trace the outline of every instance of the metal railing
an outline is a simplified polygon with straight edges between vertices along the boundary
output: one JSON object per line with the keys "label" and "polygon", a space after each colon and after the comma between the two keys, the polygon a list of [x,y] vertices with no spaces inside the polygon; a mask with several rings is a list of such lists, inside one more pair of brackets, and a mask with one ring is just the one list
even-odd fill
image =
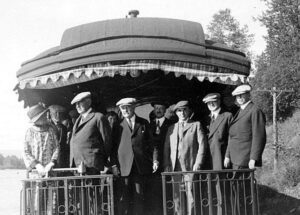
{"label": "metal railing", "polygon": [[259,213],[258,197],[257,186],[254,174],[254,170],[231,170],[213,171],[209,170],[205,171],[187,172],[168,172],[162,173],[163,193],[163,205],[164,215],[178,214],[179,215],[250,215],[258,215]]}
{"label": "metal railing", "polygon": [[[113,175],[106,175],[68,176],[64,173],[62,177],[52,177],[22,180],[23,185],[21,193],[21,215],[50,215],[54,214],[59,215],[94,215],[98,214],[105,215],[114,215],[113,188]],[[69,169],[58,169],[53,172],[62,171],[66,172],[71,170]]]}

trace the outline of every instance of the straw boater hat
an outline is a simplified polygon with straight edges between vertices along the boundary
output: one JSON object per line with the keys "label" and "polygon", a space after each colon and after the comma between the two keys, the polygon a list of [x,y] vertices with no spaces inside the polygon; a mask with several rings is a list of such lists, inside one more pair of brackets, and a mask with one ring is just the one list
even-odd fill
{"label": "straw boater hat", "polygon": [[71,105],[72,105],[86,98],[90,98],[91,97],[91,93],[89,92],[82,92],[78,94],[73,98],[72,102],[71,100]]}
{"label": "straw boater hat", "polygon": [[248,84],[244,84],[239,86],[232,92],[233,97],[234,96],[235,96],[249,92],[252,90],[251,86]]}
{"label": "straw boater hat", "polygon": [[137,101],[136,100],[135,98],[124,98],[120,100],[116,103],[116,106],[121,107],[119,106],[130,105],[135,105]]}
{"label": "straw boater hat", "polygon": [[218,93],[212,93],[208,94],[204,97],[202,101],[205,103],[217,101],[219,98],[220,100],[220,94]]}
{"label": "straw boater hat", "polygon": [[37,121],[40,117],[48,111],[48,109],[39,104],[35,105],[29,108],[28,112],[27,113],[27,114],[29,118],[31,123],[33,123]]}

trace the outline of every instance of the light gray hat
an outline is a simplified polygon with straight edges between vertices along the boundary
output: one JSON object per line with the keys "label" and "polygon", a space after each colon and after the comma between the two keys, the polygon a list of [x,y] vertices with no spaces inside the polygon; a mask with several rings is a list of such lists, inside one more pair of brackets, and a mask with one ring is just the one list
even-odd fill
{"label": "light gray hat", "polygon": [[73,98],[72,102],[71,100],[71,105],[72,105],[86,98],[87,98],[91,97],[91,93],[89,92],[82,92],[78,94]]}

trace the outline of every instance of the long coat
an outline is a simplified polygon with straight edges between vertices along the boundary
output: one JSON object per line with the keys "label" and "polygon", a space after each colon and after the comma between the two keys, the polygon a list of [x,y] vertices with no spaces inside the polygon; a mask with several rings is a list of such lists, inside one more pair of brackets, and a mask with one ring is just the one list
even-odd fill
{"label": "long coat", "polygon": [[250,102],[243,111],[240,109],[233,119],[229,131],[229,140],[227,149],[226,153],[226,157],[230,157],[232,164],[242,167],[248,167],[250,159],[256,160],[255,165],[260,167],[262,164],[262,154],[266,143],[265,116],[263,112],[259,109],[251,102]]}
{"label": "long coat", "polygon": [[158,172],[164,171],[163,170],[162,166],[163,164],[163,155],[165,139],[167,131],[170,125],[172,124],[170,120],[166,118],[165,119],[163,123],[160,127],[160,133],[158,134],[156,134],[156,120],[151,121],[150,124],[150,131],[152,136],[153,150],[153,160],[155,160],[159,161],[160,167]]}
{"label": "long coat", "polygon": [[230,112],[226,112],[221,109],[217,117],[214,121],[210,123],[209,127],[208,140],[210,155],[210,162],[213,170],[219,170],[223,169],[223,163],[228,143],[229,129],[230,124],[232,120],[232,115]]}
{"label": "long coat", "polygon": [[129,176],[134,161],[137,168],[138,174],[143,175],[147,174],[151,174],[152,170],[152,160],[149,124],[148,121],[140,117],[136,116],[133,130],[130,129],[126,119],[123,119],[120,124],[116,128],[116,133],[113,138],[114,138],[114,146],[112,160],[111,159],[112,164],[117,164],[120,168],[121,176]]}
{"label": "long coat", "polygon": [[95,112],[92,110],[85,118],[81,123],[81,116],[77,119],[74,125],[71,139],[70,144],[70,167],[74,163],[77,167],[82,161],[85,166],[96,169],[100,171],[103,170],[106,163],[111,150],[112,145],[111,140],[111,130],[108,122],[105,116],[99,112]]}
{"label": "long coat", "polygon": [[167,132],[165,141],[164,150],[164,168],[171,168],[173,172],[175,169],[176,159],[179,159],[180,164],[181,162],[182,171],[192,171],[195,164],[201,166],[204,161],[204,157],[207,146],[207,141],[200,122],[189,120],[184,127],[183,130],[182,144],[180,152],[180,158],[178,155],[179,138],[178,136],[179,122],[176,123],[170,126]]}

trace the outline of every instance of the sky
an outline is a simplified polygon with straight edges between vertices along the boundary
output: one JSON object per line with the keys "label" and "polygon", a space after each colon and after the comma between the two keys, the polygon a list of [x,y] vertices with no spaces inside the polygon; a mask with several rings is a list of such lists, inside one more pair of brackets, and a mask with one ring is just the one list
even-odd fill
{"label": "sky", "polygon": [[227,8],[231,9],[232,16],[234,17],[243,25],[247,24],[249,28],[249,32],[255,34],[255,41],[251,49],[255,54],[259,54],[265,49],[265,42],[262,36],[266,35],[266,29],[258,22],[253,19],[259,16],[266,7],[260,0],[180,0],[79,0],[1,0],[0,7],[0,24],[1,28],[0,41],[1,41],[0,50],[1,75],[0,82],[0,115],[1,119],[0,128],[0,153],[5,154],[7,150],[20,151],[23,149],[23,142],[29,119],[26,115],[27,109],[24,109],[22,102],[18,102],[18,95],[12,90],[18,82],[16,76],[16,72],[20,68],[21,63],[34,57],[40,53],[52,47],[59,45],[61,37],[65,29],[75,26],[91,22],[110,19],[125,18],[129,10],[136,9],[140,11],[139,17],[156,17],[180,19],[198,22],[202,24],[204,31],[211,20],[213,15],[219,11]]}

